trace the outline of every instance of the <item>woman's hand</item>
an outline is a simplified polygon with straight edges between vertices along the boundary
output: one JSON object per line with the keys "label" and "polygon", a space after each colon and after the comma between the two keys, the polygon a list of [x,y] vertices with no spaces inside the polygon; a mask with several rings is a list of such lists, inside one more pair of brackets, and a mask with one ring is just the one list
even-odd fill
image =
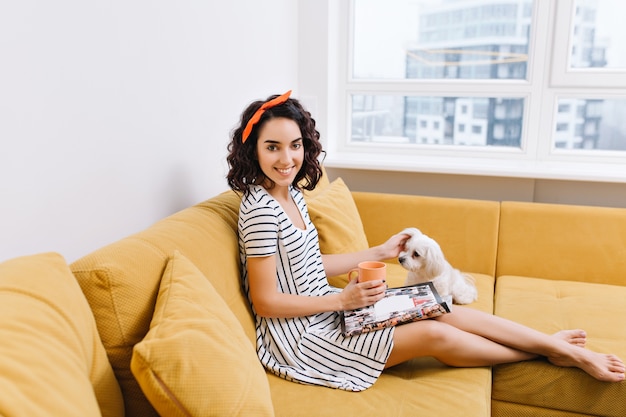
{"label": "woman's hand", "polygon": [[384,243],[359,252],[338,254],[322,254],[322,260],[327,276],[331,277],[347,273],[351,269],[356,267],[360,262],[367,261],[384,261],[388,259],[392,259],[397,258],[404,249],[404,245],[409,238],[409,234],[399,233],[392,236]]}
{"label": "woman's hand", "polygon": [[350,310],[369,306],[382,299],[387,288],[386,282],[383,280],[368,281],[359,283],[355,276],[342,291],[340,294],[342,310]]}
{"label": "woman's hand", "polygon": [[404,249],[405,243],[409,239],[410,235],[403,233],[399,233],[392,236],[384,243],[378,246],[377,248],[379,252],[379,259],[384,260],[388,259],[397,258]]}

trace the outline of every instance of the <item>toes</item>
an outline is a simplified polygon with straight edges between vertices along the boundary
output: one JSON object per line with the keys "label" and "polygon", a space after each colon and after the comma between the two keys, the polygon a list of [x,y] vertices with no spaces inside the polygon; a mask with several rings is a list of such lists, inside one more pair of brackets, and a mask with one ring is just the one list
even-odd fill
{"label": "toes", "polygon": [[613,355],[609,355],[609,365],[610,369],[614,372],[619,372],[623,373],[626,371],[626,367],[622,361],[617,357]]}

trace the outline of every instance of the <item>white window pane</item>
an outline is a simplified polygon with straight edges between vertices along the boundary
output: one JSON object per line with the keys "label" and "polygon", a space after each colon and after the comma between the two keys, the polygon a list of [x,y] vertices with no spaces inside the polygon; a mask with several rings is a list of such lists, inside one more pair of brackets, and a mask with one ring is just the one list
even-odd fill
{"label": "white window pane", "polygon": [[439,97],[372,95],[352,95],[351,142],[358,142],[474,146],[492,146],[521,147],[524,98],[483,97]]}
{"label": "white window pane", "polygon": [[569,67],[574,68],[626,68],[626,51],[622,45],[626,35],[626,27],[623,22],[626,11],[626,3],[622,0],[575,0],[571,31],[570,60]]}
{"label": "white window pane", "polygon": [[470,2],[459,0],[354,0],[354,11],[353,78],[361,79],[527,79],[529,36],[531,28],[533,0],[479,0]]}
{"label": "white window pane", "polygon": [[[626,99],[595,99],[573,98],[561,98],[558,102],[558,108],[554,130],[554,147],[564,149],[588,149],[618,151],[626,151],[626,126],[623,122],[624,114],[626,114]],[[560,111],[566,108],[570,111]]]}

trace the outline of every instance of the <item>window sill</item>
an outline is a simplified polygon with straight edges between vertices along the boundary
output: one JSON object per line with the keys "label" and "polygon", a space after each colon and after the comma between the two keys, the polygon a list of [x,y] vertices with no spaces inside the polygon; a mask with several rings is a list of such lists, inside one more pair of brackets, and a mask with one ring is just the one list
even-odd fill
{"label": "window sill", "polygon": [[555,161],[540,161],[516,160],[505,158],[500,159],[480,157],[469,158],[465,157],[401,155],[385,155],[368,153],[348,152],[329,152],[324,162],[326,167],[367,170],[394,171],[459,175],[486,176],[562,180],[618,183],[626,183],[626,164],[622,163]]}

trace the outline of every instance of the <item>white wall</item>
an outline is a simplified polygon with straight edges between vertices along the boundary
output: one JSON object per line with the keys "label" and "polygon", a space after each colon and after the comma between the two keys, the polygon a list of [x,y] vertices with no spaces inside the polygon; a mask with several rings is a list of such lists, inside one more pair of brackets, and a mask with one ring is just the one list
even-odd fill
{"label": "white wall", "polygon": [[0,260],[43,251],[58,251],[70,262],[99,247],[147,227],[156,220],[227,189],[225,155],[229,134],[244,107],[252,100],[298,88],[297,3],[292,0],[179,1],[159,0],[119,0],[97,1],[69,0],[21,0],[0,2]]}

